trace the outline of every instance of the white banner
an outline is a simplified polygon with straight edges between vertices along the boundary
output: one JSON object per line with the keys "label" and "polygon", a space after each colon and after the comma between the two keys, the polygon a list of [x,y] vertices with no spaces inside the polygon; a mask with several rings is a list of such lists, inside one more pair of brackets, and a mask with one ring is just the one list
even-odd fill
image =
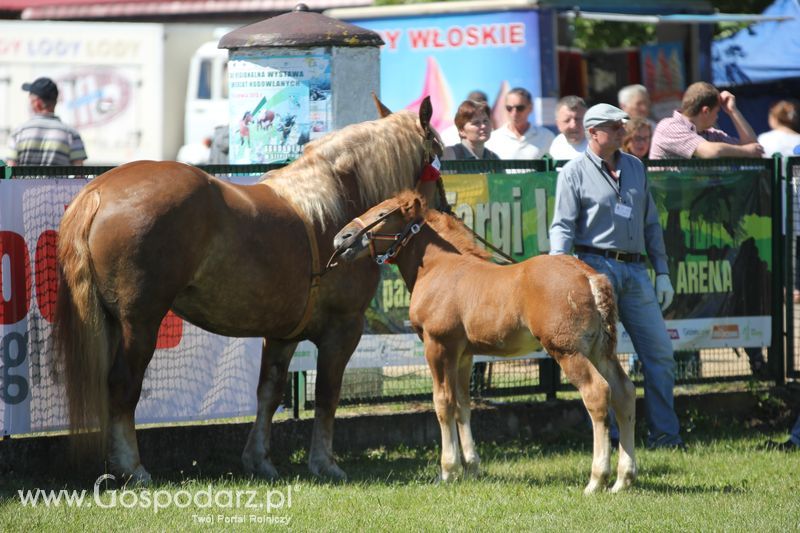
{"label": "white banner", "polygon": [[[3,434],[18,434],[67,428],[67,417],[64,392],[52,371],[52,328],[57,280],[55,254],[56,230],[66,205],[84,184],[84,180],[50,179],[46,180],[0,180],[0,401],[0,426]],[[141,398],[136,411],[136,423],[164,423],[254,415],[256,407],[256,383],[260,368],[261,339],[224,337],[207,332],[169,314],[159,333],[158,348],[146,372]],[[668,321],[667,326],[676,349],[716,348],[734,346],[768,346],[771,340],[769,317],[726,318]],[[364,335],[349,364],[348,368],[377,368],[395,366],[425,365],[422,344],[414,334]],[[290,366],[291,371],[315,371],[317,351],[314,345],[307,341],[300,344]],[[627,335],[621,328],[618,352],[634,352]],[[493,361],[501,358],[479,357],[475,360]],[[524,357],[546,357],[543,352]]]}

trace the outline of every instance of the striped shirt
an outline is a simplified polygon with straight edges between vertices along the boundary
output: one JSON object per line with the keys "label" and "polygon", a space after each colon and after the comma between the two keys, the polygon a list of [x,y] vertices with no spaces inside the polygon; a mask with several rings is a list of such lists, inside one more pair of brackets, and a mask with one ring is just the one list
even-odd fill
{"label": "striped shirt", "polygon": [[75,129],[63,123],[58,116],[50,113],[35,116],[19,127],[11,134],[8,145],[9,151],[7,160],[18,165],[32,166],[36,165],[47,166],[70,165],[72,161],[84,161],[87,157],[82,139]]}
{"label": "striped shirt", "polygon": [[645,170],[641,161],[632,155],[616,151],[616,167],[619,172],[618,178],[614,179],[601,158],[588,148],[585,152],[569,162],[564,166],[557,179],[553,221],[550,227],[550,255],[570,253],[575,245],[632,253],[647,253],[656,274],[668,273],[666,250],[658,211],[650,192]]}
{"label": "striped shirt", "polygon": [[715,128],[710,128],[702,132],[698,132],[694,124],[680,112],[675,110],[673,116],[661,120],[654,131],[649,155],[650,159],[688,159],[692,158],[697,148],[703,141],[716,142],[723,142],[729,144],[738,144],[738,139],[729,135],[723,131]]}

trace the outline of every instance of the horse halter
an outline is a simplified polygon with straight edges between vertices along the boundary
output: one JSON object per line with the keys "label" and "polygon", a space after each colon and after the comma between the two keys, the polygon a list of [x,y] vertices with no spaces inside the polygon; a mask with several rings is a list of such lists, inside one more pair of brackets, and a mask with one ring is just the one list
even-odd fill
{"label": "horse halter", "polygon": [[[369,239],[369,245],[371,257],[380,265],[388,263],[392,263],[394,259],[407,244],[414,235],[418,234],[425,223],[425,220],[410,221],[401,233],[391,234],[387,234],[368,232],[364,235]],[[376,240],[389,240],[393,242],[387,250],[382,254],[376,256],[374,242]]]}
{"label": "horse halter", "polygon": [[[407,244],[412,237],[417,234],[425,223],[424,219],[410,221],[400,233],[380,233],[368,231],[387,218],[399,209],[399,207],[391,210],[380,216],[366,226],[359,218],[355,218],[353,222],[361,226],[360,229],[353,239],[353,243],[359,239],[367,239],[369,248],[370,256],[380,265],[390,263]],[[381,254],[377,254],[374,241],[381,240],[392,241],[392,243],[386,251]]]}

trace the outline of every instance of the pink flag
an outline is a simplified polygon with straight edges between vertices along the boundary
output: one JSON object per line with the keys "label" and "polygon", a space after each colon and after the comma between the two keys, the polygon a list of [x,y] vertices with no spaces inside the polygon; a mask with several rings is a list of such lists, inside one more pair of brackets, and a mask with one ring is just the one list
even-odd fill
{"label": "pink flag", "polygon": [[421,95],[415,100],[405,107],[407,110],[418,111],[422,101],[426,96],[430,96],[433,112],[431,123],[436,130],[441,132],[452,125],[455,111],[453,107],[451,92],[448,83],[435,59],[431,55],[427,59],[425,79]]}

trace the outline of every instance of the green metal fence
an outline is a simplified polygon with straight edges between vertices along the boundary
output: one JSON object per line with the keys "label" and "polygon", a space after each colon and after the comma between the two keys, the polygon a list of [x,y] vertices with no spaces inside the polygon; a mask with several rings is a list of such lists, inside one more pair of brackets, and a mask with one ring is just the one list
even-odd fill
{"label": "green metal fence", "polygon": [[[797,246],[797,240],[784,238],[784,234],[792,235],[792,227],[798,227],[795,190],[800,179],[800,157],[788,160],[789,177],[784,189],[781,184],[783,161],[779,158],[772,160],[662,160],[646,162],[650,174],[666,171],[688,173],[696,172],[708,177],[721,176],[735,170],[769,174],[773,201],[772,213],[789,213],[785,218],[780,215],[774,217],[772,242],[786,245],[773,245],[772,308],[773,326],[771,346],[765,350],[769,370],[753,374],[745,350],[737,347],[676,353],[678,384],[691,384],[767,378],[781,383],[786,372],[790,377],[798,377],[800,360],[793,350],[797,346],[794,307],[784,293],[791,294],[793,274],[797,265],[793,259]],[[549,359],[531,359],[478,365],[473,375],[472,390],[475,397],[505,397],[542,393],[551,398],[572,387],[561,377],[557,366]],[[431,378],[425,365],[346,370],[341,402],[370,404],[431,398]],[[545,159],[532,161],[443,161],[443,172],[461,174],[551,172],[561,167],[565,163]],[[112,167],[4,167],[4,178],[94,177]],[[314,402],[315,371],[293,374],[285,403],[296,407],[311,407]],[[258,175],[283,165],[211,165],[199,167],[214,175]],[[636,383],[642,380],[635,354],[620,354],[620,360]]]}

